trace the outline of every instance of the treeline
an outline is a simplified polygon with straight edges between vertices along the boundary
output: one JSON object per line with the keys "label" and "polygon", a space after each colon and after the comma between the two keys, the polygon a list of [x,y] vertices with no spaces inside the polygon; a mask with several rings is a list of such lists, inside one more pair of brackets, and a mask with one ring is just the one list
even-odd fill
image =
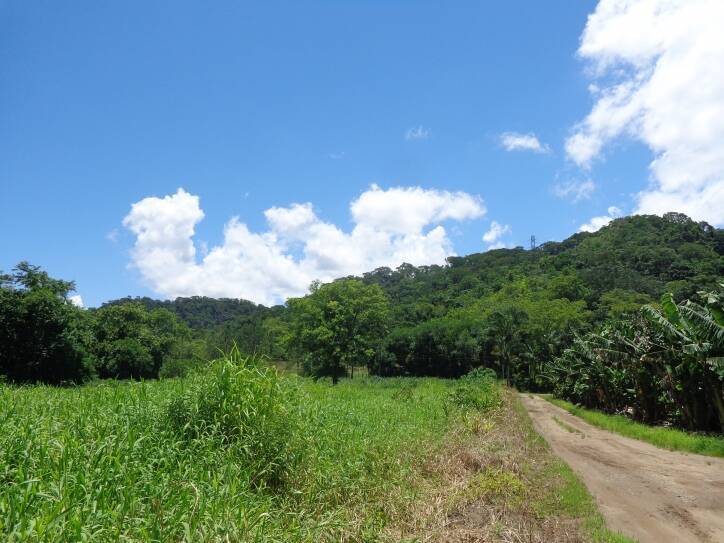
{"label": "treeline", "polygon": [[156,309],[166,309],[175,314],[178,319],[189,327],[196,330],[209,329],[237,318],[247,318],[266,313],[270,310],[264,306],[242,299],[236,299],[222,298],[218,299],[201,296],[179,297],[174,300],[158,300],[147,297],[127,297],[103,303],[102,307],[135,303],[143,305],[149,311]]}
{"label": "treeline", "polygon": [[[93,377],[146,377],[180,375],[235,345],[243,352],[293,362],[306,374],[339,379],[361,365],[376,375],[459,377],[478,367],[488,368],[522,389],[554,392],[584,405],[622,413],[649,422],[665,422],[695,429],[720,429],[722,374],[718,361],[721,353],[721,295],[717,293],[724,274],[724,231],[674,212],[662,216],[636,216],[619,219],[595,233],[579,233],[561,242],[548,242],[532,250],[504,249],[448,259],[446,266],[381,268],[358,277],[344,278],[326,285],[314,284],[309,295],[269,309],[243,300],[217,300],[199,297],[160,301],[144,298],[115,300],[96,310],[78,310],[66,299],[73,284],[52,279],[38,269],[25,264],[3,279],[0,302],[0,372],[13,380],[58,382]],[[691,337],[695,310],[707,318],[700,322],[713,336],[698,343]],[[679,308],[679,317],[672,317],[672,307]]]}
{"label": "treeline", "polygon": [[10,274],[0,274],[0,378],[22,383],[44,382],[55,384],[81,383],[95,377],[104,378],[155,378],[161,375],[174,375],[201,361],[205,345],[194,340],[187,326],[178,321],[174,313],[162,308],[149,310],[139,302],[107,306],[97,310],[82,310],[70,302],[69,295],[74,289],[73,282],[54,279],[38,267],[22,261]]}

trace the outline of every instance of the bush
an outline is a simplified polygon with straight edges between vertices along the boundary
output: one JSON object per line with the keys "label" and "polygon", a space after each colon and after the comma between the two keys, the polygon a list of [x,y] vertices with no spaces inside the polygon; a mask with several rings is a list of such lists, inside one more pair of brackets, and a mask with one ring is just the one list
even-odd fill
{"label": "bush", "polygon": [[235,347],[227,356],[215,362],[212,370],[200,376],[183,395],[171,401],[166,408],[166,417],[171,429],[190,441],[215,440],[219,442],[216,446],[233,447],[240,457],[240,461],[248,468],[251,482],[254,487],[278,486],[284,481],[294,462],[294,457],[289,442],[293,434],[294,423],[293,410],[295,394],[279,377],[274,368],[262,366],[255,357],[243,357]]}
{"label": "bush", "polygon": [[473,369],[461,378],[461,381],[468,382],[472,382],[484,384],[494,384],[497,377],[495,372],[493,369],[484,367],[479,367]]}
{"label": "bush", "polygon": [[461,378],[456,386],[448,395],[447,404],[462,409],[474,409],[482,411],[488,411],[499,406],[501,402],[500,391],[496,381],[495,373],[491,370],[486,368],[476,368]]}

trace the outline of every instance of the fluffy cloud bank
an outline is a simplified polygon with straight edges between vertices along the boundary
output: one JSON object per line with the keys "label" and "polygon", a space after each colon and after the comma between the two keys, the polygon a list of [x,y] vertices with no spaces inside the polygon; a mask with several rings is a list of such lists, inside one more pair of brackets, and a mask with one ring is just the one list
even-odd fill
{"label": "fluffy cloud bank", "polygon": [[622,134],[641,141],[651,149],[655,157],[650,166],[652,184],[638,195],[636,213],[663,213],[669,211],[679,211],[717,225],[724,225],[724,41],[721,30],[724,19],[724,3],[720,0],[601,0],[594,13],[589,16],[578,53],[587,62],[594,81],[590,89],[596,101],[590,113],[576,128],[566,143],[567,155],[583,168],[588,167],[601,153],[606,144]]}
{"label": "fluffy cloud bank", "polygon": [[198,197],[180,189],[173,195],[146,198],[134,204],[122,224],[137,236],[132,255],[132,262],[152,289],[168,298],[196,295],[242,298],[265,304],[279,303],[289,297],[303,295],[313,280],[328,281],[337,277],[360,273],[382,266],[394,267],[404,262],[416,265],[443,263],[446,257],[455,253],[441,221],[474,219],[485,215],[485,209],[481,198],[465,193],[422,189],[418,187],[398,187],[384,190],[374,184],[350,204],[354,226],[350,233],[317,217],[311,203],[293,204],[288,207],[273,207],[264,212],[268,227],[265,232],[254,233],[235,216],[225,225],[223,244],[209,249],[203,258],[197,258],[193,237],[196,224],[204,218]]}

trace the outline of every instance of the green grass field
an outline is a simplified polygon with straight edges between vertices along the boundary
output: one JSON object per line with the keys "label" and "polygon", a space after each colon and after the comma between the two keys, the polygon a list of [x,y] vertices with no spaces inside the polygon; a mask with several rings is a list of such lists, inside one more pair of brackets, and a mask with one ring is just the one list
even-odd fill
{"label": "green grass field", "polygon": [[624,541],[607,531],[590,497],[569,469],[551,454],[544,441],[538,437],[514,395],[484,375],[461,380],[364,378],[333,385],[285,374],[234,354],[203,372],[181,379],[141,382],[100,382],[73,388],[0,385],[0,540],[9,542],[42,541],[208,541],[333,542],[414,541],[437,534],[435,541],[449,541],[456,533],[442,519],[452,516],[468,523],[465,511],[474,502],[494,512],[497,524],[478,528],[494,534],[505,525],[527,540],[556,524],[564,534],[581,533],[581,541]]}
{"label": "green grass field", "polygon": [[662,448],[724,458],[724,437],[698,434],[671,428],[651,426],[639,423],[620,415],[611,415],[577,406],[567,401],[544,395],[547,400],[571,413],[596,426],[629,437],[641,440]]}
{"label": "green grass field", "polygon": [[74,388],[0,386],[0,538],[4,541],[215,541],[219,540],[294,541],[373,540],[398,509],[415,494],[408,483],[414,464],[441,444],[461,413],[448,396],[455,383],[432,379],[363,379],[332,386],[296,377],[280,377],[271,369],[227,362],[211,372],[184,379],[147,382],[107,382]]}

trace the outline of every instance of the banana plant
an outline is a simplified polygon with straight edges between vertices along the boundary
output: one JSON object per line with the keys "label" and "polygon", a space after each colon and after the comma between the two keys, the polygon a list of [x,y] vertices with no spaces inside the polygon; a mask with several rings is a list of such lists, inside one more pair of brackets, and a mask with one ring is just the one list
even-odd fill
{"label": "banana plant", "polygon": [[684,352],[709,365],[718,376],[720,380],[724,380],[724,312],[723,308],[724,296],[724,284],[721,284],[722,292],[699,292],[700,296],[704,299],[705,305],[701,305],[689,300],[680,305],[675,302],[671,294],[665,294],[661,300],[661,311],[649,305],[644,307],[645,314],[673,339],[681,343]]}
{"label": "banana plant", "polygon": [[674,348],[680,348],[682,353],[680,368],[685,364],[693,364],[691,371],[701,371],[707,400],[715,410],[722,430],[724,430],[724,395],[723,391],[724,375],[724,313],[722,305],[724,298],[724,283],[720,292],[702,292],[703,305],[690,300],[678,305],[671,294],[667,294],[662,297],[660,310],[652,306],[645,306],[643,310],[645,315],[668,336]]}

